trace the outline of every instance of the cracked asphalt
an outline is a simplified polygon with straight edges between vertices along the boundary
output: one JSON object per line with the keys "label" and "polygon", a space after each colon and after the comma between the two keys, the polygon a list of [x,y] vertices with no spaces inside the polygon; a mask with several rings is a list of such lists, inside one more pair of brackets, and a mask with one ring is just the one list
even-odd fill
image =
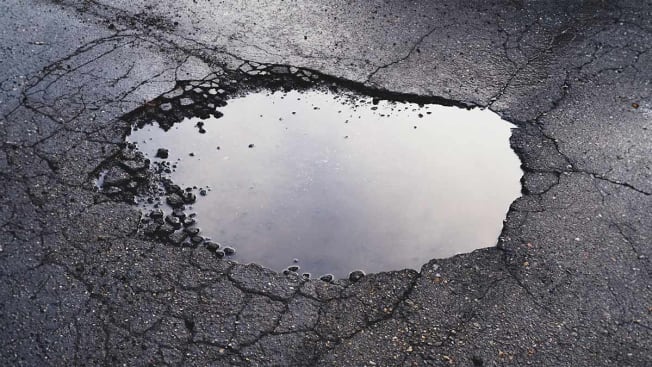
{"label": "cracked asphalt", "polygon": [[[0,229],[0,317],[2,330],[0,364],[8,366],[126,365],[243,366],[652,366],[652,288],[650,263],[652,232],[652,4],[648,1],[444,1],[436,2],[374,1],[274,1],[6,0],[0,3]],[[123,117],[183,83],[229,76],[256,83],[251,69],[269,70],[284,64],[306,72],[305,83],[334,84],[380,96],[490,108],[518,126],[510,141],[523,163],[523,195],[512,204],[496,246],[447,259],[434,259],[420,269],[371,274],[356,283],[312,281],[214,258],[205,248],[178,247],[139,235],[141,215],[136,207],[96,191],[93,182],[101,166],[120,153],[131,122]]]}

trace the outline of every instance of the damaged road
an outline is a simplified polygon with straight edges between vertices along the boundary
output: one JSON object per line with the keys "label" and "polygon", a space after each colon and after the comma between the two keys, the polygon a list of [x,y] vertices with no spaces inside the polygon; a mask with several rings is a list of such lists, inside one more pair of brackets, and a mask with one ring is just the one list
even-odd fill
{"label": "damaged road", "polygon": [[[327,6],[318,1],[293,2],[137,1],[7,1],[1,3],[0,138],[0,309],[3,332],[0,360],[3,365],[35,365],[448,366],[536,365],[555,366],[646,366],[652,364],[652,288],[650,263],[652,230],[652,102],[650,98],[652,74],[652,4],[643,1],[599,2],[561,2],[557,5],[508,1],[492,3],[335,2]],[[127,119],[179,85],[201,84],[223,75],[231,75],[235,85],[263,83],[304,89],[316,84],[341,86],[384,98],[489,108],[517,126],[510,142],[523,163],[523,195],[512,204],[496,246],[451,258],[430,261],[420,269],[370,274],[357,281],[310,281],[258,267],[220,260],[204,247],[185,247],[141,236],[141,214],[121,189],[116,198],[97,191],[93,182],[110,161],[138,162],[123,143],[132,123]],[[134,164],[126,182],[147,182],[148,169]]]}

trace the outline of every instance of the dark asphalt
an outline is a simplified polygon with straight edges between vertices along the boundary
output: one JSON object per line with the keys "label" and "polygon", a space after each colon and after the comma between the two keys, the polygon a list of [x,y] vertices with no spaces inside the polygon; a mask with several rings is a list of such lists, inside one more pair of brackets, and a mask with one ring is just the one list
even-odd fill
{"label": "dark asphalt", "polygon": [[[652,4],[648,1],[493,2],[317,1],[71,1],[4,0],[0,5],[0,315],[2,330],[0,364],[8,366],[80,365],[315,366],[652,366],[652,196]],[[317,84],[333,83],[381,95],[488,107],[519,126],[511,140],[523,163],[523,196],[512,204],[497,246],[448,259],[430,261],[420,269],[370,274],[357,283],[309,281],[215,258],[207,249],[178,247],[146,239],[138,233],[140,214],[135,207],[98,192],[93,183],[99,168],[116,159],[129,129],[128,114],[173,88],[180,81],[233,77],[238,88],[246,88],[245,71],[270,64],[291,65],[318,76]]]}

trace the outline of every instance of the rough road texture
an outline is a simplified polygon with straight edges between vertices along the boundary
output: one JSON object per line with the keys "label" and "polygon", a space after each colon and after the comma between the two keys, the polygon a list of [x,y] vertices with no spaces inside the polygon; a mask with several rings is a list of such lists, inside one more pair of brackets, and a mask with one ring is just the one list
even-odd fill
{"label": "rough road texture", "polygon": [[[648,1],[486,2],[332,1],[147,1],[71,1],[6,0],[0,3],[0,272],[1,365],[79,365],[404,366],[497,366],[652,366],[652,196],[652,4]],[[523,196],[513,203],[497,246],[445,260],[432,260],[418,272],[408,270],[369,275],[358,283],[305,281],[260,268],[217,260],[204,249],[175,247],[137,237],[140,214],[134,207],[109,198],[92,187],[97,167],[118,151],[130,126],[119,117],[175,87],[177,81],[202,79],[224,68],[249,70],[250,62],[298,66],[381,90],[438,97],[491,108],[519,126],[511,140],[524,165]]]}

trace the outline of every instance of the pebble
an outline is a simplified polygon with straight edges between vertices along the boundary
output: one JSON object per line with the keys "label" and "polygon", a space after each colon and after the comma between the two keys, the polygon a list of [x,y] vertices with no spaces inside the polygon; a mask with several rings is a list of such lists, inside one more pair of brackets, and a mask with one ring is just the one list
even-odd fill
{"label": "pebble", "polygon": [[174,216],[178,218],[182,221],[186,218],[186,215],[184,211],[180,209],[175,209],[172,214]]}
{"label": "pebble", "polygon": [[200,230],[199,228],[193,227],[189,227],[184,229],[185,232],[192,236],[195,236],[199,234]]}
{"label": "pebble", "polygon": [[191,204],[195,202],[196,200],[196,196],[195,194],[190,192],[191,193],[185,193],[187,194],[183,195],[183,201],[188,204]]}
{"label": "pebble", "polygon": [[171,215],[169,215],[165,217],[165,221],[169,224],[174,228],[177,229],[181,228],[181,222],[179,218]]}
{"label": "pebble", "polygon": [[175,193],[168,196],[167,196],[166,200],[167,204],[174,208],[178,208],[183,207],[184,203],[184,198]]}
{"label": "pebble", "polygon": [[198,244],[204,241],[204,239],[203,237],[198,235],[195,235],[191,237],[191,242],[195,244]]}
{"label": "pebble", "polygon": [[159,158],[164,159],[168,158],[169,154],[169,153],[168,149],[162,148],[158,148],[156,153],[156,157]]}
{"label": "pebble", "polygon": [[230,256],[235,254],[235,249],[231,247],[225,247],[223,250],[225,254],[225,255]]}
{"label": "pebble", "polygon": [[212,241],[208,241],[204,242],[204,244],[207,249],[211,251],[215,251],[219,249],[220,248],[220,244]]}
{"label": "pebble", "polygon": [[363,271],[359,270],[355,270],[349,274],[349,280],[353,282],[356,282],[363,278],[365,275],[365,273]]}
{"label": "pebble", "polygon": [[182,231],[178,231],[169,235],[168,238],[171,243],[175,245],[181,245],[183,241],[187,238],[187,234]]}
{"label": "pebble", "polygon": [[219,258],[223,258],[225,256],[225,252],[221,250],[216,250],[215,252],[215,256]]}
{"label": "pebble", "polygon": [[182,193],[182,190],[180,186],[175,184],[171,184],[166,187],[166,192],[169,194],[178,193]]}
{"label": "pebble", "polygon": [[249,144],[248,147],[250,148],[254,148],[254,144]]}
{"label": "pebble", "polygon": [[128,161],[123,161],[121,162],[121,166],[131,173],[136,173],[142,171],[148,167],[149,166],[149,162],[145,160],[130,160]]}
{"label": "pebble", "polygon": [[332,282],[334,278],[332,274],[324,274],[326,275],[322,275],[319,279],[325,282]]}
{"label": "pebble", "polygon": [[294,266],[289,266],[287,269],[292,272],[297,272],[299,270],[299,266],[293,265]]}
{"label": "pebble", "polygon": [[194,102],[191,98],[185,97],[183,98],[181,98],[180,101],[181,106],[188,106],[194,104]]}

